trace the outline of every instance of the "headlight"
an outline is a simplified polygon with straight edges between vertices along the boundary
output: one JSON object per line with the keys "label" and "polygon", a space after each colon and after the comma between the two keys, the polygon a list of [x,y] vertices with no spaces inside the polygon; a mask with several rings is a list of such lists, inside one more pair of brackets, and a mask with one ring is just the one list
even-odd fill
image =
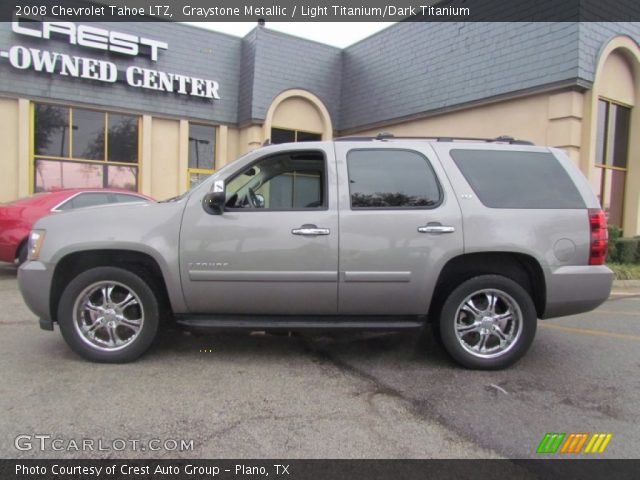
{"label": "headlight", "polygon": [[45,230],[33,230],[30,234],[28,244],[28,260],[37,260],[39,257],[41,248],[44,241],[45,235]]}

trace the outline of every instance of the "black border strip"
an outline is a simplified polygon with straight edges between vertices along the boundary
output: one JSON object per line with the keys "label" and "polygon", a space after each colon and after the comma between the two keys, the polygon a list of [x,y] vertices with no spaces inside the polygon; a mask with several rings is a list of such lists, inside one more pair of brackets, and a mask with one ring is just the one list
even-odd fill
{"label": "black border strip", "polygon": [[162,2],[150,2],[146,0],[8,0],[0,4],[0,21],[13,21],[17,16],[25,16],[47,21],[104,22],[178,21],[201,22],[221,21],[228,22],[255,22],[259,20],[285,22],[392,22],[403,21],[472,22],[476,21],[503,22],[581,22],[640,21],[640,3],[636,0],[396,0],[313,0],[273,0],[269,2],[254,0],[221,0],[214,2],[207,0],[166,0]]}
{"label": "black border strip", "polygon": [[[210,480],[215,479],[228,480],[261,479],[314,480],[325,479],[376,480],[380,479],[433,480],[454,478],[458,480],[478,480],[502,478],[517,479],[579,479],[628,480],[635,479],[640,468],[640,460],[618,460],[584,459],[566,460],[554,455],[554,459],[542,460],[281,460],[129,460],[0,460],[0,473],[3,480],[21,479],[26,480],[83,480],[92,478],[104,480],[168,480]],[[65,468],[87,469],[83,473],[55,475],[54,465]],[[189,469],[194,470],[199,469],[203,473],[188,474]],[[98,467],[101,475],[88,473],[92,468],[94,473]],[[163,470],[165,474],[155,473],[157,468]],[[113,469],[116,473],[110,474],[108,469]],[[256,472],[269,472],[268,476]],[[283,465],[287,467],[288,474],[283,469]],[[24,473],[30,469],[35,473]]]}

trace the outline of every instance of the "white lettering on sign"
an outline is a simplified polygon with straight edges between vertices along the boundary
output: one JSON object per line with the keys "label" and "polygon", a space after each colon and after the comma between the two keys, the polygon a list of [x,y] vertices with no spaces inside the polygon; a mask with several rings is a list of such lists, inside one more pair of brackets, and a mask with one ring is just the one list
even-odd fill
{"label": "white lettering on sign", "polygon": [[126,74],[126,81],[131,86],[154,90],[176,93],[212,99],[220,99],[218,82],[210,80],[159,71],[135,66],[127,67]]}
{"label": "white lettering on sign", "polygon": [[[10,63],[14,68],[22,70],[32,69],[36,71],[110,83],[115,83],[118,78],[118,69],[116,64],[112,62],[85,57],[73,56],[57,52],[52,52],[18,45],[11,47],[8,53],[0,51],[0,57],[8,57]],[[211,99],[220,99],[218,82],[211,80],[160,71],[135,66],[131,66],[126,69],[125,80],[129,86],[134,87],[201,97]]]}
{"label": "white lettering on sign", "polygon": [[20,46],[13,46],[9,51],[8,59],[11,65],[15,68],[23,70],[31,68],[37,72],[56,73],[62,75],[95,80],[111,83],[116,82],[118,70],[116,65],[112,62],[83,57],[71,56],[56,52],[52,52]]}
{"label": "white lettering on sign", "polygon": [[[71,22],[30,22],[25,25],[18,22],[12,22],[12,30],[17,34],[49,40],[63,36],[71,44],[93,49],[135,56],[141,54],[141,47],[148,49],[150,60],[157,61],[159,51],[168,49],[168,43],[88,25],[76,25]],[[14,45],[7,51],[0,50],[0,58],[8,58],[10,65],[19,70],[32,70],[39,72],[115,84],[119,78],[118,66],[110,61],[71,55],[18,45]],[[211,80],[136,66],[129,66],[120,78],[128,85],[132,87],[199,97],[216,100],[220,99],[218,81]]]}
{"label": "white lettering on sign", "polygon": [[71,22],[29,22],[27,26],[14,21],[11,26],[14,33],[50,40],[52,34],[58,34],[66,37],[70,44],[96,49],[115,52],[132,56],[140,55],[140,45],[150,48],[150,59],[157,62],[159,50],[168,50],[168,43],[134,35],[86,25],[77,26]]}

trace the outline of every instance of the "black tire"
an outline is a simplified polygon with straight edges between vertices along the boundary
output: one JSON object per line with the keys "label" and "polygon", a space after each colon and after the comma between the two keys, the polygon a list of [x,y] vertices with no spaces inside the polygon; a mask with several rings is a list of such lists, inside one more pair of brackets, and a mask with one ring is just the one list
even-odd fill
{"label": "black tire", "polygon": [[18,266],[19,266],[26,262],[28,257],[28,248],[27,241],[24,241],[20,246],[18,250],[18,254],[17,258],[18,262]]}
{"label": "black tire", "polygon": [[[520,284],[508,278],[497,275],[481,275],[465,281],[451,292],[445,301],[441,310],[439,321],[439,328],[442,342],[446,350],[456,362],[465,367],[473,369],[494,370],[505,368],[513,364],[525,354],[534,339],[537,325],[537,313],[530,295]],[[472,314],[473,307],[477,307],[476,314]],[[511,336],[511,341],[506,340]]]}
{"label": "black tire", "polygon": [[[123,363],[133,361],[145,352],[155,339],[159,324],[159,301],[147,282],[137,274],[121,268],[111,267],[96,267],[79,274],[65,287],[60,300],[57,319],[64,339],[74,352],[91,361],[109,363]],[[102,313],[96,313],[96,321],[89,325],[99,325],[98,317],[110,325],[99,326],[94,330],[93,339],[89,333],[81,333],[81,324],[86,327],[87,320],[91,321],[89,309],[79,310],[81,302],[86,305],[85,300],[93,304],[102,300]],[[131,324],[141,322],[137,330],[117,319],[124,319]],[[129,300],[130,305],[118,310],[118,305],[125,305],[129,294],[133,300]],[[121,335],[127,336],[129,331],[130,336],[122,341]],[[114,342],[113,346],[103,344],[110,341]],[[116,342],[116,338],[123,342],[120,346]],[[127,318],[139,316],[141,320]],[[114,285],[112,289],[108,290],[108,284]],[[122,316],[117,317],[118,311]]]}

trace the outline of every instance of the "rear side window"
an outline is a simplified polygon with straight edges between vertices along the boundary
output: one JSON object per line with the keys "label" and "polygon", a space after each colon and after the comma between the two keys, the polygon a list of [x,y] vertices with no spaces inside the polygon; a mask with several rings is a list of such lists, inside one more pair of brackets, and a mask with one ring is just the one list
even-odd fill
{"label": "rear side window", "polygon": [[106,204],[110,203],[108,193],[92,192],[90,193],[81,193],[73,197],[68,201],[58,207],[58,210],[66,210],[86,207]]}
{"label": "rear side window", "polygon": [[145,198],[137,196],[125,194],[114,194],[114,196],[115,202],[120,203],[141,202],[145,202],[146,200]]}
{"label": "rear side window", "polygon": [[581,209],[586,208],[583,200],[570,177],[552,153],[482,150],[465,150],[457,149],[450,152],[452,158],[484,206],[494,208],[529,209]]}
{"label": "rear side window", "polygon": [[422,155],[415,151],[386,149],[368,150],[353,150],[348,153],[347,160],[351,201],[352,208],[432,208],[440,204],[442,195],[440,187],[432,168],[427,159]]}

